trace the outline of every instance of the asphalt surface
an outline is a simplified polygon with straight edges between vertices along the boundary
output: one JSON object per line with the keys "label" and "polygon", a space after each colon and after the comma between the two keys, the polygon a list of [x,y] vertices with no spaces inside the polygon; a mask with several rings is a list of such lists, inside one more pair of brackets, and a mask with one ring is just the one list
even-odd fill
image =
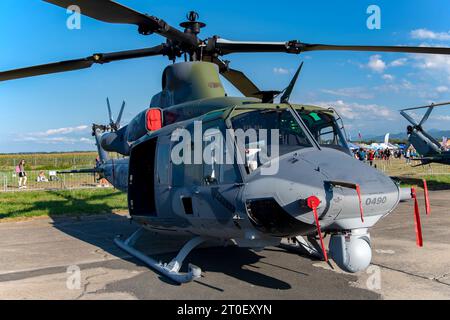
{"label": "asphalt surface", "polygon": [[[356,275],[347,274],[323,262],[276,248],[269,248],[260,252],[236,248],[205,248],[194,251],[185,262],[201,266],[204,277],[189,284],[178,285],[150,270],[137,260],[124,253],[113,244],[114,237],[118,234],[128,235],[138,228],[124,217],[111,215],[78,219],[36,219],[28,221],[0,223],[0,299],[221,299],[422,299],[450,299],[450,191],[431,192],[432,213],[430,217],[423,216],[425,247],[421,249],[416,247],[412,203],[405,203],[372,230],[373,264],[367,271]],[[166,254],[179,246],[180,242],[154,235],[147,234],[139,246],[162,261],[170,261],[172,254]],[[80,276],[77,283],[77,269]]]}

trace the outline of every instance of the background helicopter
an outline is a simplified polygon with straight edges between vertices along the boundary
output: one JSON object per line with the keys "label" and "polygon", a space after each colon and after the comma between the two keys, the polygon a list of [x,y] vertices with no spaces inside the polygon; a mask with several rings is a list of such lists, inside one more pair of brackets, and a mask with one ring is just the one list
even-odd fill
{"label": "background helicopter", "polygon": [[[149,107],[134,118],[128,125],[121,128],[112,121],[109,126],[92,126],[102,163],[97,169],[115,186],[128,194],[129,214],[144,227],[126,240],[116,239],[118,245],[153,268],[181,284],[200,276],[201,270],[191,265],[187,274],[179,273],[182,263],[191,250],[203,242],[233,243],[239,246],[258,249],[279,244],[283,238],[290,238],[283,244],[290,249],[302,248],[311,254],[329,259],[321,232],[331,235],[329,249],[330,255],[339,266],[350,273],[366,269],[371,260],[371,251],[369,229],[394,210],[400,201],[411,198],[410,190],[401,188],[389,177],[353,159],[347,145],[343,126],[338,124],[339,117],[333,110],[310,106],[290,104],[289,97],[300,69],[278,103],[273,102],[279,91],[261,91],[243,72],[229,68],[229,62],[220,59],[226,55],[236,53],[276,52],[294,54],[311,51],[347,50],[439,54],[450,54],[450,48],[336,45],[303,43],[299,41],[277,42],[251,42],[226,40],[216,36],[201,40],[198,35],[205,24],[197,20],[199,15],[192,11],[182,25],[184,32],[172,27],[159,18],[140,13],[109,0],[45,0],[50,3],[66,8],[77,4],[84,15],[106,22],[137,25],[141,35],[159,34],[167,39],[166,43],[150,48],[110,53],[98,53],[85,58],[14,70],[0,73],[0,81],[88,68],[94,65],[121,60],[162,55],[174,62],[183,56],[185,62],[172,64],[165,69],[162,78],[162,91],[154,96]],[[197,121],[203,124],[203,134],[208,130],[221,133],[229,129],[263,128],[279,130],[280,155],[266,163],[254,163],[255,159],[247,159],[242,165],[237,163],[222,165],[214,163],[215,153],[209,155],[212,164],[203,165],[175,164],[170,157],[174,147],[171,134],[181,128],[194,133]],[[146,229],[175,236],[184,235],[192,238],[169,264],[161,264],[132,247],[142,231]],[[226,95],[219,74],[230,81],[245,97],[233,98]],[[275,163],[280,169],[270,177],[262,174],[263,168]],[[107,152],[115,152],[129,157],[118,161],[107,158]],[[247,145],[244,151],[233,141],[230,146],[239,155],[254,148]],[[421,245],[420,220],[416,212],[418,245]],[[200,140],[201,147],[208,147],[207,141]]]}
{"label": "background helicopter", "polygon": [[[426,106],[404,109],[400,111],[401,115],[412,125],[407,127],[408,138],[409,144],[413,146],[417,150],[421,157],[415,160],[420,160],[423,165],[434,163],[438,163],[450,165],[450,151],[446,150],[438,141],[423,129],[423,125],[426,123],[434,109],[434,108],[444,106],[450,105],[450,101],[445,103],[433,104]],[[420,109],[428,109],[421,121],[418,124],[406,111],[418,110]]]}

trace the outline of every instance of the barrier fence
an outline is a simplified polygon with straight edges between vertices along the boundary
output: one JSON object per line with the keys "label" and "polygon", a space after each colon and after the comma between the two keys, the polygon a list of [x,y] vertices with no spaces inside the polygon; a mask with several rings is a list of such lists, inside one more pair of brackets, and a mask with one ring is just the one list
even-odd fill
{"label": "barrier fence", "polygon": [[[104,181],[98,181],[98,175],[90,173],[74,174],[68,173],[60,174],[55,170],[31,170],[27,172],[27,189],[19,189],[19,177],[15,172],[7,171],[0,171],[0,192],[9,192],[31,190],[53,190],[76,189],[83,189],[105,187],[112,187],[106,183],[99,183]],[[420,178],[424,176],[443,175],[450,175],[450,165],[433,164],[422,166],[417,166],[419,162],[412,162],[408,165],[404,159],[392,159],[388,161],[384,160],[374,160],[374,167],[388,175],[393,176],[411,178]],[[45,179],[42,181],[38,181],[38,175],[44,173]]]}
{"label": "barrier fence", "polygon": [[405,159],[392,159],[388,161],[386,160],[375,160],[374,165],[378,169],[386,174],[391,176],[414,177],[428,176],[439,175],[450,175],[450,165],[438,164],[420,165],[420,161],[412,161],[407,164]]}
{"label": "barrier fence", "polygon": [[[110,185],[106,183],[102,184],[98,180],[98,175],[90,173],[74,174],[68,173],[60,174],[53,170],[47,171],[41,171],[27,171],[27,179],[26,188],[19,188],[19,176],[14,172],[0,172],[0,181],[1,185],[0,190],[2,192],[9,192],[30,190],[53,190],[76,189],[83,189],[103,187],[110,187]],[[40,174],[43,179],[38,179]],[[42,172],[45,174],[42,177]]]}

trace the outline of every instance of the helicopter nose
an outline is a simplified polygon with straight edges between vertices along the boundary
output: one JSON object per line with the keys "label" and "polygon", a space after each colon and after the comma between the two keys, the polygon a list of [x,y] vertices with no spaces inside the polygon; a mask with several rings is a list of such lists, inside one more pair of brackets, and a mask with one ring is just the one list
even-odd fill
{"label": "helicopter nose", "polygon": [[335,150],[329,149],[318,152],[304,153],[303,159],[314,163],[326,179],[325,183],[328,187],[326,192],[331,193],[329,196],[332,202],[339,202],[340,212],[335,218],[331,226],[340,229],[347,229],[368,228],[373,226],[379,219],[393,211],[400,201],[401,191],[397,184],[389,177],[380,171],[363,162],[353,158],[342,152]]}
{"label": "helicopter nose", "polygon": [[323,229],[351,230],[361,228],[368,228],[374,225],[380,218],[389,213],[396,207],[400,199],[400,190],[392,180],[379,171],[355,159],[348,154],[333,149],[325,150],[303,150],[284,156],[277,160],[279,169],[277,173],[271,176],[265,176],[257,172],[252,175],[244,193],[247,205],[247,211],[252,222],[261,230],[275,236],[289,236],[312,233],[316,231],[314,214],[307,202],[310,197],[317,197],[320,201],[317,211]]}

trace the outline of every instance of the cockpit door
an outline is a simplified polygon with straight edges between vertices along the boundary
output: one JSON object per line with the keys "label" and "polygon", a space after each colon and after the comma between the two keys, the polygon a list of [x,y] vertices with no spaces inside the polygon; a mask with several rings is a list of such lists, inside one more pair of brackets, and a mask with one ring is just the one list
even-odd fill
{"label": "cockpit door", "polygon": [[172,188],[172,172],[171,149],[171,145],[170,136],[159,136],[156,151],[155,180],[155,197],[156,205],[158,216],[162,218],[172,212],[171,201],[170,197]]}
{"label": "cockpit door", "polygon": [[[203,218],[210,219],[225,224],[231,221],[236,213],[236,199],[238,195],[242,181],[237,165],[234,163],[229,164],[226,160],[227,147],[226,140],[219,127],[209,126],[203,136],[203,163],[197,172],[201,175],[200,183],[193,188],[192,197],[192,202],[194,213]],[[234,146],[228,146],[233,148]]]}

